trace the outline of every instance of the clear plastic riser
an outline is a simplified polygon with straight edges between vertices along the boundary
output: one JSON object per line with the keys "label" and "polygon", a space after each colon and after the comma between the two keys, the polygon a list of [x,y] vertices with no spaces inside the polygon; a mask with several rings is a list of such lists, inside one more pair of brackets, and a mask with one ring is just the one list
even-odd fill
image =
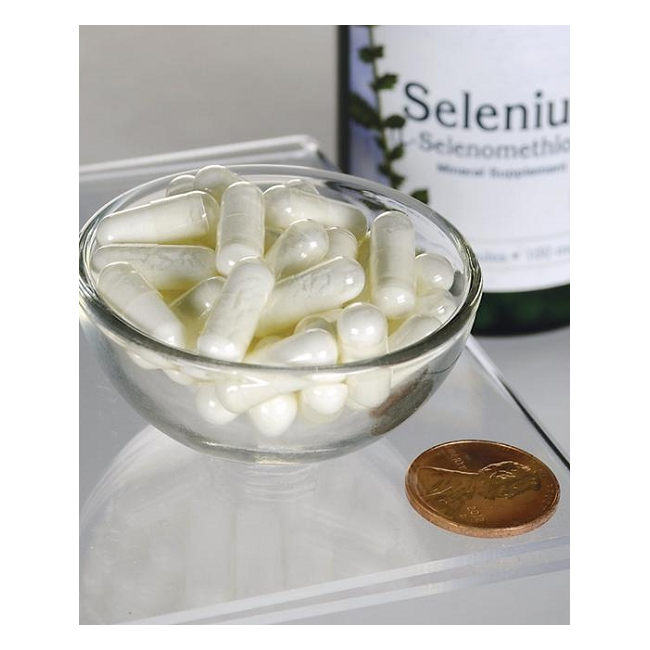
{"label": "clear plastic riser", "polygon": [[84,165],[80,170],[80,227],[100,207],[123,192],[147,181],[170,174],[179,173],[211,164],[235,164],[256,163],[287,164],[330,169],[336,169],[320,151],[318,143],[310,136],[291,136],[167,154],[162,154],[114,162]]}
{"label": "clear plastic riser", "polygon": [[[346,456],[311,465],[245,465],[200,454],[176,442],[144,423],[115,392],[81,338],[80,492],[81,502],[81,623],[277,623],[479,585],[565,569],[569,562],[569,465],[542,428],[521,405],[475,340],[470,338],[464,353],[440,390],[402,425],[367,447]],[[494,440],[522,448],[540,458],[555,474],[562,488],[558,510],[546,524],[528,534],[502,539],[481,539],[453,534],[429,524],[410,507],[404,492],[404,476],[411,461],[425,449],[446,441],[462,439]],[[330,167],[311,138],[294,137],[82,168],[80,222],[84,222],[105,201],[139,183],[161,175],[196,168],[208,163],[276,162]]]}

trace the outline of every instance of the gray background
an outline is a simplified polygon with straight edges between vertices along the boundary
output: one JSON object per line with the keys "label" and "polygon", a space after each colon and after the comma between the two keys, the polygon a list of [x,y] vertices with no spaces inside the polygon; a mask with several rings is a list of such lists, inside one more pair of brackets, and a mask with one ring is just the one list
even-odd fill
{"label": "gray background", "polygon": [[86,26],[80,28],[80,163],[90,163],[306,132],[317,139],[330,159],[335,158],[336,74],[336,27],[332,26]]}
{"label": "gray background", "polygon": [[[80,31],[80,163],[84,164],[301,133],[316,137],[328,157],[336,162],[336,26],[81,26]],[[479,340],[509,383],[564,451],[569,452],[569,328],[530,336]],[[536,613],[522,612],[521,622],[566,622],[568,618],[568,571],[567,575],[529,578],[531,591],[544,591],[556,605],[542,621]],[[427,607],[443,607],[443,599],[432,603],[422,599],[411,607],[404,604],[392,608],[392,622],[427,622]],[[386,621],[386,610],[347,617],[319,618],[317,622],[360,622]],[[497,587],[486,587],[474,595],[478,602],[484,602],[491,588],[498,599]],[[455,608],[449,605],[451,623]]]}

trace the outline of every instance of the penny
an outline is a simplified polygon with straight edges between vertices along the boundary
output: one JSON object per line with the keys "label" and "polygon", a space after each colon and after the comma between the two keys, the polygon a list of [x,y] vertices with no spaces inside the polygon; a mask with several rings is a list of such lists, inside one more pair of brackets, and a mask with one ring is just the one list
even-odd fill
{"label": "penny", "polygon": [[425,451],[412,462],[406,474],[406,492],[409,502],[418,513],[430,522],[449,531],[465,535],[490,538],[514,536],[528,532],[544,524],[553,514],[559,501],[559,484],[553,472],[536,457],[516,447],[489,441],[465,440],[444,443]]}

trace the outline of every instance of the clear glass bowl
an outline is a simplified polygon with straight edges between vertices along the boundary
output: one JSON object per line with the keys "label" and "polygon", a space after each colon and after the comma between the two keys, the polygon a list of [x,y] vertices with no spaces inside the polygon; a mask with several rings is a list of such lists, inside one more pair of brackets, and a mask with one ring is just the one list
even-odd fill
{"label": "clear glass bowl", "polygon": [[[417,250],[443,254],[453,265],[456,274],[451,290],[459,307],[441,328],[412,345],[378,357],[356,362],[326,366],[278,367],[220,361],[162,344],[126,321],[107,304],[96,291],[89,261],[96,246],[95,235],[99,222],[111,213],[163,197],[173,174],[141,185],[111,200],[86,223],[80,234],[80,318],[84,332],[91,342],[106,373],[122,396],[150,423],[179,442],[202,452],[250,462],[307,462],[340,455],[378,439],[408,418],[437,390],[458,360],[473,323],[482,293],[481,273],[476,257],[460,233],[441,216],[417,200],[385,186],[348,175],[302,167],[275,165],[232,165],[231,170],[264,189],[296,178],[310,181],[322,195],[353,204],[366,215],[369,223],[385,210],[398,210],[408,215],[414,225]],[[372,382],[378,373],[391,374],[390,396],[378,407],[367,409],[346,405],[334,420],[313,423],[299,413],[287,431],[273,438],[258,431],[246,410],[225,425],[207,422],[197,408],[197,395],[218,386],[234,388],[246,405],[258,404],[278,395],[301,392],[304,388],[347,382]]]}

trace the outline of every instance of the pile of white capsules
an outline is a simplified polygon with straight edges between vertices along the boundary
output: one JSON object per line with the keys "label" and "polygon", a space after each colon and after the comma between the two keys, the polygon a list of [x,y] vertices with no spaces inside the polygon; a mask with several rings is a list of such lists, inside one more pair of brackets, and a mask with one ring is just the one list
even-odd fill
{"label": "pile of white capsules", "polygon": [[[214,165],[172,179],[163,198],[111,214],[99,221],[91,264],[99,294],[118,314],[147,334],[165,344],[224,361],[288,367],[321,366],[373,358],[409,345],[438,329],[454,312],[458,304],[450,291],[455,271],[445,257],[428,253],[416,254],[414,229],[409,217],[398,211],[383,212],[368,226],[365,215],[352,204],[325,197],[309,181],[298,179],[263,190],[222,166]],[[191,367],[171,367],[140,350],[129,355],[141,368],[162,370],[175,382],[194,386],[197,410],[208,423],[224,425],[246,411],[261,434],[276,436],[287,430],[299,412],[311,423],[332,422],[345,408],[370,409],[381,405],[402,377],[381,366],[367,374],[309,385],[290,379],[238,385],[236,381],[201,381]]]}

